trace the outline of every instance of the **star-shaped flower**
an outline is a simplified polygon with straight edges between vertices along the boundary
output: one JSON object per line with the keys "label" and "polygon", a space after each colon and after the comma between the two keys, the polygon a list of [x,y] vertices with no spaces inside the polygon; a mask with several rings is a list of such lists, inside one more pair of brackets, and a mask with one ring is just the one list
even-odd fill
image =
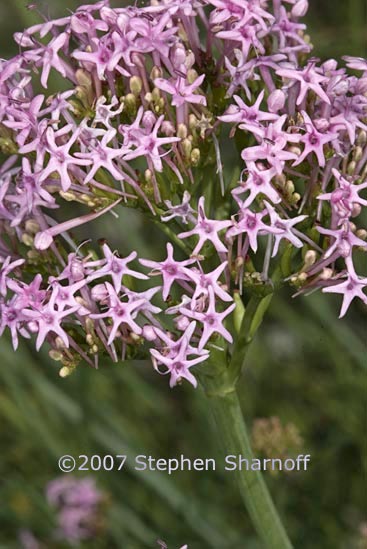
{"label": "star-shaped flower", "polygon": [[362,291],[367,285],[367,278],[363,278],[359,277],[354,273],[348,272],[347,278],[344,282],[329,286],[322,289],[323,293],[338,293],[343,295],[343,300],[339,318],[342,318],[346,313],[353,299],[357,297],[367,304],[367,295]]}
{"label": "star-shaped flower", "polygon": [[88,276],[87,281],[89,282],[101,277],[110,276],[113,282],[116,293],[120,291],[123,276],[128,275],[140,279],[147,279],[148,277],[142,273],[136,271],[129,268],[127,265],[137,257],[137,253],[133,252],[125,258],[121,258],[116,255],[116,253],[112,252],[108,245],[104,244],[102,248],[105,258],[103,265],[93,273]]}
{"label": "star-shaped flower", "polygon": [[196,235],[200,238],[192,254],[194,256],[198,255],[206,241],[210,241],[213,245],[218,253],[224,253],[228,250],[220,239],[218,233],[232,225],[231,220],[212,220],[207,218],[205,214],[205,208],[204,210],[205,201],[204,197],[200,197],[198,204],[198,217],[196,226],[191,230],[178,234],[179,238],[187,238],[193,235]]}
{"label": "star-shaped flower", "polygon": [[325,144],[330,142],[339,136],[335,133],[322,133],[318,131],[308,114],[304,111],[301,112],[307,132],[300,140],[304,145],[304,149],[299,157],[293,164],[293,166],[300,164],[310,153],[314,152],[317,158],[320,167],[325,167],[325,159],[323,147]]}
{"label": "star-shaped flower", "polygon": [[[204,361],[208,358],[208,351],[195,353],[190,344],[190,340],[195,327],[196,323],[192,322],[183,335],[177,342],[172,342],[172,347],[167,347],[167,354],[163,354],[155,349],[150,350],[153,358],[153,364],[156,370],[161,373],[170,374],[170,386],[171,388],[180,383],[182,379],[186,379],[188,381],[195,387],[197,386],[197,382],[194,376],[190,373],[190,368]],[[161,372],[158,367],[159,364],[163,364],[167,368],[166,372]],[[196,358],[187,358],[193,354],[197,354]]]}
{"label": "star-shaped flower", "polygon": [[286,239],[290,242],[296,247],[299,248],[303,246],[303,242],[296,236],[292,230],[293,226],[299,223],[308,217],[307,215],[302,215],[292,218],[288,219],[284,219],[280,217],[273,207],[268,202],[264,201],[269,214],[272,228],[277,229],[277,232],[274,232],[274,239],[275,239],[272,257],[275,257],[278,251],[279,245],[282,239]]}
{"label": "star-shaped flower", "polygon": [[209,299],[208,309],[204,312],[194,311],[185,307],[180,308],[180,313],[198,321],[203,325],[202,334],[198,348],[202,350],[211,336],[215,333],[217,333],[230,343],[233,343],[233,338],[230,332],[224,327],[223,322],[226,317],[233,311],[236,305],[234,303],[228,307],[225,311],[219,312],[215,309],[216,302],[213,287],[208,287]]}
{"label": "star-shaped flower", "polygon": [[287,78],[292,81],[298,81],[300,85],[300,91],[295,104],[299,105],[302,103],[308,91],[312,91],[328,104],[330,104],[330,99],[322,87],[321,84],[328,81],[328,78],[319,74],[315,68],[315,62],[309,62],[305,68],[301,69],[296,69],[280,68],[275,72],[280,76]]}
{"label": "star-shaped flower", "polygon": [[194,93],[201,85],[205,78],[204,74],[194,80],[193,84],[188,84],[185,78],[178,76],[176,80],[173,79],[169,81],[162,78],[158,78],[154,80],[154,85],[158,88],[173,96],[171,102],[173,106],[179,107],[187,103],[199,104],[206,106],[206,100],[205,96]]}
{"label": "star-shaped flower", "polygon": [[137,314],[137,311],[142,304],[144,304],[145,299],[134,300],[126,302],[121,301],[118,294],[110,283],[106,282],[106,287],[109,294],[109,309],[103,313],[91,314],[90,317],[95,319],[110,318],[112,319],[112,325],[107,344],[111,345],[116,336],[121,324],[128,327],[133,332],[138,335],[142,334],[142,329],[134,320]]}
{"label": "star-shaped flower", "polygon": [[186,267],[195,262],[195,259],[190,259],[182,261],[176,261],[173,256],[174,249],[171,243],[167,243],[167,259],[161,262],[157,262],[149,260],[141,259],[139,260],[141,264],[154,270],[150,274],[161,274],[163,279],[163,285],[162,296],[164,300],[167,300],[172,284],[177,281],[185,281],[189,280],[189,271]]}

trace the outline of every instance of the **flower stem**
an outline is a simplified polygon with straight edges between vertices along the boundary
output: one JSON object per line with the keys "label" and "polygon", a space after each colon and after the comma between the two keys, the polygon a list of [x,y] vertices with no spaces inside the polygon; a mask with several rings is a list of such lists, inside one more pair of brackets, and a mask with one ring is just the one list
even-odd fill
{"label": "flower stem", "polygon": [[[291,549],[292,545],[283,526],[264,480],[260,471],[250,469],[241,471],[236,469],[234,473],[241,495],[256,531],[267,549]],[[214,378],[205,375],[202,381],[208,397],[208,402],[214,416],[219,437],[221,439],[225,455],[239,455],[248,460],[250,465],[253,458],[250,442],[236,390],[233,386],[232,390],[224,385],[224,391],[219,388]]]}

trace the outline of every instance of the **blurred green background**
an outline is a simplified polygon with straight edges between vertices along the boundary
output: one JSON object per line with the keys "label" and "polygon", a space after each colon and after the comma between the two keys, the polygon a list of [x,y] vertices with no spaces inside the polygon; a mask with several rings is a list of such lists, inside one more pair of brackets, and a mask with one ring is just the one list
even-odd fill
{"label": "blurred green background", "polygon": [[[366,317],[364,307],[356,302],[346,320],[337,320],[341,300],[336,296],[317,295],[292,300],[290,291],[284,291],[274,299],[267,319],[252,347],[240,388],[243,410],[250,426],[254,429],[258,455],[264,445],[276,454],[282,445],[286,454],[312,454],[311,466],[306,473],[266,475],[266,479],[297,549],[361,549],[367,547],[366,417],[367,403]],[[0,548],[19,548],[18,534],[21,529],[30,529],[40,541],[48,539],[55,524],[55,515],[47,504],[44,493],[47,482],[60,475],[56,462],[61,455],[128,454],[132,463],[135,454],[148,454],[158,457],[185,455],[191,457],[221,457],[202,390],[185,385],[172,391],[168,388],[167,379],[156,374],[149,363],[112,365],[104,363],[98,372],[83,365],[68,379],[58,377],[58,368],[45,351],[38,354],[24,343],[15,354],[6,338],[0,340]],[[162,539],[173,549],[187,542],[190,549],[260,549],[229,473],[176,473],[170,477],[164,473],[135,472],[129,464],[122,472],[90,473],[106,496],[98,537],[79,547],[140,549],[157,547],[157,540]],[[339,58],[342,54],[367,56],[366,5],[365,0],[311,0],[307,20],[316,56]],[[137,248],[146,256],[160,255],[163,245],[159,235],[131,211],[121,214],[118,245],[122,252]],[[26,2],[0,0],[0,49],[2,58],[16,52],[10,35],[38,19],[33,12],[26,11]],[[38,4],[54,17],[81,4],[70,0],[52,0]],[[116,238],[116,231],[97,224],[95,237]],[[268,418],[267,431],[259,429],[258,418]],[[46,541],[45,547],[69,547],[55,541]],[[290,431],[298,433],[293,442],[285,434]],[[149,232],[149,243],[143,237]]]}

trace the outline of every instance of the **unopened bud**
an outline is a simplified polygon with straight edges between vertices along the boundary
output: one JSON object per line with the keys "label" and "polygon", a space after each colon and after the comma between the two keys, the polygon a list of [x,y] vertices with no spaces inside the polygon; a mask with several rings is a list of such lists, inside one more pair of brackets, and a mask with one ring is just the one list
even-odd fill
{"label": "unopened bud", "polygon": [[55,340],[55,343],[56,349],[62,350],[66,349],[66,346],[64,342],[61,338],[62,337],[57,336]]}
{"label": "unopened bud", "polygon": [[178,128],[177,135],[179,138],[184,139],[186,138],[188,134],[188,130],[186,125],[184,124],[179,124]]}
{"label": "unopened bud", "polygon": [[149,110],[144,113],[142,120],[142,124],[147,131],[150,132],[154,125],[156,121],[156,118],[153,112]]}
{"label": "unopened bud", "polygon": [[63,358],[63,354],[59,351],[53,349],[49,351],[49,354],[50,358],[56,361],[61,361]]}
{"label": "unopened bud", "polygon": [[194,114],[190,114],[189,117],[189,129],[192,131],[194,131],[196,128],[198,124],[198,120],[196,116]]}
{"label": "unopened bud", "polygon": [[150,76],[151,80],[154,82],[155,79],[160,78],[161,78],[163,73],[162,74],[162,69],[156,66],[154,66],[151,71]]}
{"label": "unopened bud", "polygon": [[298,0],[294,5],[291,11],[291,15],[296,18],[305,16],[308,10],[308,0]]}
{"label": "unopened bud", "polygon": [[190,158],[190,157],[192,150],[192,146],[191,142],[187,137],[186,139],[182,140],[181,144],[184,154],[186,158]]}
{"label": "unopened bud", "polygon": [[153,178],[153,174],[151,170],[150,169],[146,169],[144,174],[145,180],[147,183],[151,183]]}
{"label": "unopened bud", "polygon": [[286,97],[285,93],[281,90],[277,89],[272,92],[269,96],[267,102],[268,108],[271,113],[276,113],[282,109],[284,107],[285,103]]}
{"label": "unopened bud", "polygon": [[173,50],[171,56],[172,64],[173,62],[174,67],[178,69],[183,65],[185,64],[186,58],[186,52],[185,48],[182,43],[178,43],[172,48]]}
{"label": "unopened bud", "polygon": [[135,95],[135,96],[139,95],[142,89],[142,81],[140,77],[136,76],[132,76],[129,81],[130,89],[131,93]]}
{"label": "unopened bud", "polygon": [[134,113],[135,114],[137,106],[137,104],[136,97],[131,93],[130,93],[125,96],[124,102],[126,110],[130,113]]}
{"label": "unopened bud", "polygon": [[59,193],[60,196],[65,200],[71,202],[71,201],[75,201],[76,197],[75,193],[74,193],[70,191],[64,191],[60,190]]}
{"label": "unopened bud", "polygon": [[30,247],[32,247],[34,240],[33,236],[27,233],[23,233],[21,237],[22,242],[27,246]]}
{"label": "unopened bud", "polygon": [[357,141],[357,145],[362,146],[366,144],[367,140],[367,132],[364,130],[360,130],[358,134]]}
{"label": "unopened bud", "polygon": [[86,336],[86,341],[89,346],[92,346],[94,343],[94,339],[92,335],[93,334],[88,333]]}
{"label": "unopened bud", "polygon": [[358,203],[353,203],[351,213],[351,217],[354,217],[352,218],[359,216],[362,210],[362,208],[360,204]]}
{"label": "unopened bud", "polygon": [[333,270],[330,268],[324,268],[321,273],[319,277],[322,280],[329,280],[333,275]]}
{"label": "unopened bud", "polygon": [[73,369],[69,367],[65,366],[61,368],[59,372],[59,376],[62,378],[65,378],[69,376],[73,371]]}
{"label": "unopened bud", "polygon": [[98,284],[92,288],[91,293],[92,299],[97,302],[104,301],[108,299],[109,293],[104,283],[100,284]]}
{"label": "unopened bud", "polygon": [[366,240],[367,238],[367,230],[363,229],[358,229],[355,234],[356,234],[357,237],[363,240]]}
{"label": "unopened bud", "polygon": [[348,163],[347,167],[347,171],[348,175],[353,175],[355,171],[356,167],[356,163],[353,159],[352,161]]}
{"label": "unopened bud", "polygon": [[153,101],[158,101],[161,97],[161,92],[159,88],[155,87],[154,87],[152,91],[152,95]]}
{"label": "unopened bud", "polygon": [[357,146],[354,151],[353,156],[354,161],[358,162],[362,157],[363,153],[363,150],[361,146]]}
{"label": "unopened bud", "polygon": [[301,153],[301,151],[300,147],[299,147],[295,145],[294,145],[288,148],[289,152],[296,154],[298,157]]}
{"label": "unopened bud", "polygon": [[191,84],[198,78],[198,74],[196,70],[192,69],[189,69],[187,73],[187,79],[189,84]]}
{"label": "unopened bud", "polygon": [[189,317],[181,316],[177,318],[174,321],[176,325],[178,330],[183,331],[185,331],[188,327],[190,323]]}
{"label": "unopened bud", "polygon": [[197,166],[199,164],[201,155],[200,151],[198,148],[194,148],[191,153],[190,159],[193,167]]}
{"label": "unopened bud", "polygon": [[289,179],[286,183],[285,188],[286,193],[290,195],[294,193],[295,188],[294,183],[290,180]]}
{"label": "unopened bud", "polygon": [[149,341],[153,341],[157,339],[157,336],[153,326],[149,325],[145,325],[142,330],[142,336],[145,340]]}
{"label": "unopened bud", "polygon": [[30,220],[27,220],[25,224],[25,228],[28,233],[35,234],[40,230],[39,224],[34,220]]}
{"label": "unopened bud", "polygon": [[163,134],[169,137],[174,136],[176,132],[175,127],[171,121],[166,120],[164,121],[163,121],[161,126],[161,130]]}
{"label": "unopened bud", "polygon": [[305,255],[304,260],[304,268],[307,269],[312,266],[315,262],[317,258],[317,254],[316,251],[312,250],[308,250]]}

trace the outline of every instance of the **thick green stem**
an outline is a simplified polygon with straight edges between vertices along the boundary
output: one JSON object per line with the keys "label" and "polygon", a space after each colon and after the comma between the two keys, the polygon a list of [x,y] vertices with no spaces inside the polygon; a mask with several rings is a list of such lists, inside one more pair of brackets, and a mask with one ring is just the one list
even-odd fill
{"label": "thick green stem", "polygon": [[[291,549],[292,545],[288,538],[261,473],[259,470],[240,470],[234,472],[241,495],[256,531],[267,549]],[[253,456],[248,434],[241,410],[239,400],[235,388],[230,389],[224,382],[223,386],[224,390],[218,386],[217,379],[206,376],[201,379],[207,393],[209,405],[214,416],[217,428],[218,436],[222,443],[225,455],[241,455],[251,463]]]}
{"label": "thick green stem", "polygon": [[240,376],[245,357],[251,342],[261,323],[272,298],[272,293],[261,296],[253,296],[248,303],[244,314],[239,306],[240,326],[230,361],[224,346],[220,351],[221,345],[212,350],[210,360],[201,370],[200,380],[205,390],[216,423],[218,436],[221,442],[226,455],[241,456],[248,461],[249,469],[236,469],[233,473],[236,477],[238,487],[255,529],[266,549],[291,549],[292,545],[283,526],[266,485],[261,472],[257,470],[252,470],[251,465],[254,458],[252,451],[249,437],[241,409],[236,389],[236,384]]}

